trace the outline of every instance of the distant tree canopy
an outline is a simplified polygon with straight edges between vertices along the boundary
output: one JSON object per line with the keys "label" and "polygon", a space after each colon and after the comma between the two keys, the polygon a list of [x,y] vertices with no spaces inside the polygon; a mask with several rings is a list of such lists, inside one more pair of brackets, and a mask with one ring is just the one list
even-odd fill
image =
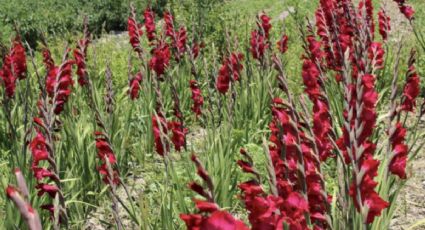
{"label": "distant tree canopy", "polygon": [[141,18],[142,16],[142,11],[150,1],[153,10],[161,16],[167,4],[167,0],[136,0],[92,0],[88,1],[84,0],[45,0],[41,1],[21,0],[0,0],[0,27],[1,39],[5,42],[13,33],[15,26],[19,29],[21,36],[32,45],[35,45],[42,35],[64,35],[81,29],[84,14],[89,17],[89,26],[92,33],[99,34],[103,31],[109,32],[112,31],[121,31],[126,30],[127,18],[129,14],[129,6],[132,1],[138,10]]}

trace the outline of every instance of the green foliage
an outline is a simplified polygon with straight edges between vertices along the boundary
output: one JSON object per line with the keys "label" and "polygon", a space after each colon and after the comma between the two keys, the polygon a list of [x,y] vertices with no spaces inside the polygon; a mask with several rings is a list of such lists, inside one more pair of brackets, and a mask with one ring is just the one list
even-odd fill
{"label": "green foliage", "polygon": [[[79,0],[70,0],[66,1],[58,0],[45,0],[41,1],[19,0],[10,1],[6,0],[0,0],[0,16],[0,30],[2,34],[2,41],[5,42],[11,37],[16,26],[18,27],[21,34],[32,46],[44,36],[49,37],[67,37],[67,33],[73,33],[81,30],[82,26],[83,16],[86,15],[89,17],[89,26],[91,31],[95,34],[99,34],[103,31],[109,32],[112,31],[122,31],[126,30],[129,7],[132,0],[93,0],[89,1]],[[168,1],[166,0],[152,2],[152,7],[157,13],[161,14]],[[144,9],[150,1],[144,0],[139,1],[134,1],[137,9]],[[141,11],[138,12],[142,15]]]}

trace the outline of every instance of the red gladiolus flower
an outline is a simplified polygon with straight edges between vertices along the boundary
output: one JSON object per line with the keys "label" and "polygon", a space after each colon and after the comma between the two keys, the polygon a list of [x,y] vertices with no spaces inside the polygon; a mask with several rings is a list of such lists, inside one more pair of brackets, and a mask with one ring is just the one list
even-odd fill
{"label": "red gladiolus flower", "polygon": [[156,73],[158,77],[164,74],[166,69],[169,65],[170,58],[170,54],[169,45],[162,41],[158,43],[158,44],[152,51],[152,57],[149,63],[149,65],[150,69],[154,70]]}
{"label": "red gladiolus flower", "polygon": [[365,19],[370,31],[372,39],[373,39],[374,35],[375,25],[374,26],[373,9],[374,11],[373,7],[372,0],[364,0],[359,2],[359,11],[361,15],[364,7],[365,7],[366,15],[365,14]]}
{"label": "red gladiolus flower", "polygon": [[403,93],[403,100],[401,106],[401,110],[404,111],[409,112],[413,112],[416,106],[416,99],[418,96],[420,92],[420,90],[419,86],[420,80],[415,68],[414,63],[411,63],[408,70],[406,82],[404,86]]}
{"label": "red gladiolus flower", "polygon": [[16,82],[17,78],[13,75],[11,67],[12,63],[11,57],[8,55],[7,54],[3,60],[3,66],[1,70],[0,71],[0,77],[5,87],[6,96],[10,98],[14,96],[16,86]]}
{"label": "red gladiolus flower", "polygon": [[260,60],[263,59],[264,55],[266,50],[269,46],[266,40],[266,37],[262,34],[256,30],[255,30],[251,32],[251,36],[250,43],[251,47],[250,50],[254,59]]}
{"label": "red gladiolus flower", "polygon": [[185,28],[181,26],[177,34],[177,37],[175,46],[177,50],[177,55],[178,59],[176,60],[180,60],[181,56],[185,53],[186,49],[187,33]]}
{"label": "red gladiolus flower", "polygon": [[146,8],[144,12],[145,26],[147,37],[149,41],[151,41],[155,40],[156,36],[155,23],[155,15],[151,8],[149,7],[147,8]]}
{"label": "red gladiolus flower", "polygon": [[29,147],[32,154],[33,161],[32,166],[32,167],[36,167],[38,166],[40,161],[44,161],[49,159],[49,154],[47,148],[46,140],[42,132],[38,131],[36,135],[30,143]]}
{"label": "red gladiolus flower", "polygon": [[393,157],[390,162],[389,169],[390,172],[398,176],[402,179],[406,179],[406,168],[408,149],[407,145],[405,143],[406,130],[399,121],[394,128],[392,135],[390,136],[390,140],[392,148],[393,153]]}
{"label": "red gladiolus flower", "polygon": [[132,11],[130,17],[128,17],[128,23],[127,21],[128,30],[128,34],[130,39],[130,43],[133,48],[136,52],[141,52],[140,41],[141,36],[143,35],[142,24],[137,23],[136,16],[134,11]]}
{"label": "red gladiolus flower", "polygon": [[139,72],[129,81],[130,87],[129,92],[131,100],[135,100],[135,99],[139,98],[139,92],[141,87],[140,85],[143,79],[142,73],[140,72]]}
{"label": "red gladiolus flower", "polygon": [[14,41],[13,42],[10,55],[12,63],[12,67],[14,71],[15,76],[20,80],[25,79],[26,77],[26,73],[27,69],[26,60],[25,50],[19,37],[16,37]]}
{"label": "red gladiolus flower", "polygon": [[43,61],[46,67],[47,72],[46,81],[46,90],[48,94],[52,99],[55,98],[54,104],[54,110],[55,114],[60,114],[63,110],[64,106],[67,101],[69,96],[71,93],[74,82],[72,78],[72,66],[76,63],[72,60],[68,59],[63,62],[60,66],[56,66],[54,62],[48,49],[43,49]]}
{"label": "red gladiolus flower", "polygon": [[72,54],[74,54],[75,62],[77,66],[77,71],[76,73],[78,77],[78,83],[82,86],[88,84],[88,76],[86,68],[87,47],[90,42],[90,40],[86,37],[77,42],[77,47]]}
{"label": "red gladiolus flower", "polygon": [[[18,185],[18,189],[13,186],[9,185],[6,189],[6,194],[9,199],[13,201],[22,216],[30,230],[41,230],[42,228],[41,224],[40,219],[37,212],[36,212],[26,198],[27,194],[26,195],[22,193],[22,189],[21,185]],[[24,181],[24,185],[26,188],[26,185]]]}
{"label": "red gladiolus flower", "polygon": [[16,86],[16,82],[18,79],[21,80],[26,78],[26,74],[27,68],[26,61],[25,50],[23,46],[19,37],[16,37],[12,44],[10,51],[10,53],[5,56],[3,60],[3,65],[0,71],[0,77],[5,87],[6,96],[10,98],[14,96]]}
{"label": "red gladiolus flower", "polygon": [[243,59],[243,55],[240,53],[232,53],[229,58],[225,58],[223,59],[223,63],[220,68],[218,77],[217,78],[216,87],[220,93],[225,94],[228,90],[230,86],[230,82],[233,81],[238,81],[240,77],[240,73],[243,68],[243,66],[241,63]]}
{"label": "red gladiolus flower", "polygon": [[190,80],[190,86],[192,93],[192,97],[191,97],[193,101],[192,111],[196,114],[197,117],[201,115],[202,113],[201,109],[203,105],[204,101],[201,90],[200,89],[196,80]]}
{"label": "red gladiolus flower", "polygon": [[49,178],[53,180],[57,179],[57,177],[54,173],[49,170],[45,168],[39,167],[34,167],[33,165],[32,169],[35,177],[37,181],[40,181],[45,178]]}
{"label": "red gladiolus flower", "polygon": [[156,151],[159,155],[163,156],[167,154],[169,151],[169,145],[164,136],[168,136],[168,128],[167,121],[163,117],[158,115],[158,116],[153,115],[152,118],[152,125],[153,133],[155,144]]}
{"label": "red gladiolus flower", "polygon": [[171,140],[173,143],[175,147],[176,151],[181,151],[181,148],[185,145],[186,139],[186,135],[188,131],[188,129],[187,128],[183,128],[180,122],[174,121],[170,121],[172,122],[168,122],[168,129],[171,130],[172,134],[172,136]]}
{"label": "red gladiolus flower", "polygon": [[54,103],[55,107],[54,110],[55,114],[59,114],[63,111],[65,103],[67,102],[68,98],[71,93],[74,82],[72,78],[72,66],[75,62],[72,60],[65,60],[65,62],[60,65],[58,71],[58,77],[57,75],[58,82],[55,82],[57,88],[55,93],[56,95],[56,100]]}
{"label": "red gladiolus flower", "polygon": [[177,31],[175,30],[174,23],[174,18],[171,14],[171,13],[167,11],[167,12],[164,13],[164,18],[165,24],[164,28],[166,36],[170,37],[172,41],[172,46],[175,50],[176,51],[175,56],[176,61],[179,61],[185,52],[186,50],[187,32],[185,28],[183,27],[179,27],[181,28]]}
{"label": "red gladiolus flower", "polygon": [[[356,130],[363,130],[355,135],[356,140],[359,150],[350,144],[350,137],[346,126],[343,130],[343,136],[338,141],[338,145],[344,154],[347,162],[355,165],[360,170],[359,174],[354,176],[353,181],[350,187],[350,195],[354,202],[356,208],[359,212],[361,206],[369,209],[365,222],[369,223],[373,222],[374,218],[380,214],[384,208],[388,207],[389,204],[380,197],[375,190],[378,183],[372,179],[377,176],[378,167],[380,162],[372,158],[376,149],[376,145],[371,143],[369,139],[375,126],[377,115],[375,109],[378,97],[375,87],[375,76],[368,74],[361,76],[356,76],[356,80],[361,82],[361,88],[354,84],[348,86],[348,91],[351,95],[351,101],[348,101],[349,105],[349,110],[355,109],[357,104],[362,104],[362,108],[361,112],[353,111],[352,120],[347,121],[351,128],[355,128],[359,125],[366,128]],[[361,97],[357,96],[359,88],[363,90]],[[347,148],[351,148],[351,156],[347,153]],[[376,59],[376,54],[374,58],[368,57],[372,60]],[[345,118],[347,118],[347,111],[345,111]]]}
{"label": "red gladiolus flower", "polygon": [[166,35],[167,36],[172,37],[170,38],[174,37],[174,32],[175,34],[174,27],[174,18],[172,14],[169,12],[168,11],[164,12],[165,29]]}
{"label": "red gladiolus flower", "polygon": [[402,14],[410,21],[414,19],[415,9],[414,11],[413,7],[404,5],[399,7]]}
{"label": "red gladiolus flower", "polygon": [[378,12],[379,28],[379,32],[382,37],[383,41],[387,41],[388,37],[388,34],[391,30],[391,22],[390,24],[391,19],[390,18],[386,13],[384,9],[382,9]]}
{"label": "red gladiolus flower", "polygon": [[406,0],[394,0],[398,5],[401,13],[410,21],[414,19],[414,15],[415,13],[414,9],[410,6],[406,5]]}
{"label": "red gladiolus flower", "polygon": [[46,193],[49,194],[50,197],[54,198],[56,194],[59,190],[59,188],[55,185],[48,184],[42,183],[35,185],[36,189],[38,189],[39,190],[37,194],[39,196],[41,196]]}
{"label": "red gladiolus flower", "polygon": [[269,17],[264,13],[263,12],[259,18],[260,20],[259,28],[261,28],[261,33],[267,38],[265,39],[269,39],[270,30],[272,27],[272,25],[270,23],[270,17]]}
{"label": "red gladiolus flower", "polygon": [[[103,179],[104,183],[109,184],[111,184],[118,185],[120,182],[118,170],[116,169],[116,165],[117,161],[114,153],[109,142],[109,141],[102,132],[96,132],[95,135],[96,135],[95,140],[96,138],[96,148],[98,152],[98,157],[101,161],[102,163],[100,167],[98,169],[100,174],[103,175]],[[108,164],[106,161],[110,162],[109,163],[110,168],[108,170]]]}
{"label": "red gladiolus flower", "polygon": [[375,69],[382,69],[384,66],[384,56],[385,52],[383,48],[382,49],[382,44],[377,42],[372,42],[372,45],[371,43],[368,53],[369,51],[369,58],[372,63],[372,64]]}
{"label": "red gladiolus flower", "polygon": [[281,53],[283,54],[287,51],[288,47],[287,41],[288,43],[288,39],[287,35],[283,35],[279,41],[277,43],[278,48]]}

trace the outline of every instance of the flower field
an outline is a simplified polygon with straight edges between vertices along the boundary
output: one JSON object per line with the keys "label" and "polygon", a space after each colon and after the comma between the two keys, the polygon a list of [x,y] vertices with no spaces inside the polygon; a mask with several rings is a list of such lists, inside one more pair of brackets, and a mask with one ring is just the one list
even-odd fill
{"label": "flower field", "polygon": [[[90,14],[81,19],[81,27],[73,36],[63,37],[37,32],[30,44],[18,20],[13,23],[13,35],[0,44],[1,63],[0,67],[0,169],[3,192],[0,197],[0,229],[176,229],[237,230],[372,229],[425,229],[425,191],[417,184],[414,195],[408,193],[423,177],[425,103],[423,86],[425,39],[423,3],[403,0],[374,1],[370,0],[319,0],[286,5],[277,1],[251,1],[239,0],[217,3],[199,0],[191,2],[132,3],[127,6],[126,32],[113,36],[99,35],[90,22]],[[241,7],[239,12],[229,11],[219,14],[226,6],[230,9]],[[414,205],[406,194],[415,197]]]}

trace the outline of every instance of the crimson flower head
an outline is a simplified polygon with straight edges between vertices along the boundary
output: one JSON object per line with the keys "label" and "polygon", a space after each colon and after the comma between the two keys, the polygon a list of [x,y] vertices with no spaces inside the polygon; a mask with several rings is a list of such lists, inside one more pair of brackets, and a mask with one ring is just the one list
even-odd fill
{"label": "crimson flower head", "polygon": [[389,169],[390,172],[402,179],[406,179],[406,168],[408,151],[408,147],[405,142],[405,138],[407,130],[403,126],[399,121],[392,129],[393,129],[390,138],[390,142],[392,147],[392,151],[393,157],[390,162]]}
{"label": "crimson flower head", "polygon": [[272,25],[270,23],[270,17],[268,16],[264,13],[262,13],[259,18],[260,19],[259,28],[261,28],[261,33],[267,38],[265,39],[269,39],[270,31],[272,27]]}
{"label": "crimson flower head", "polygon": [[16,37],[12,45],[11,52],[10,57],[11,55],[12,64],[15,76],[19,79],[21,80],[25,78],[26,78],[27,67],[26,60],[25,50],[19,37]]}
{"label": "crimson flower head", "polygon": [[139,92],[141,87],[140,85],[143,79],[142,73],[140,72],[139,72],[129,81],[130,87],[129,92],[131,100],[134,100],[138,98],[139,96]]}
{"label": "crimson flower head", "polygon": [[156,152],[161,156],[165,155],[169,152],[170,148],[165,136],[168,135],[168,130],[169,130],[167,122],[165,118],[159,115],[158,116],[154,115],[152,117],[152,126],[155,145]]}
{"label": "crimson flower head", "polygon": [[166,69],[169,65],[170,57],[171,53],[170,55],[169,45],[163,41],[160,41],[157,45],[152,51],[152,57],[149,63],[149,65],[150,69],[154,70],[156,73],[158,77],[164,74]]}
{"label": "crimson flower head", "polygon": [[406,0],[394,0],[394,2],[396,2],[398,4],[400,12],[410,21],[414,19],[414,16],[415,12],[412,6],[406,5]]}
{"label": "crimson flower head", "polygon": [[128,34],[130,39],[130,43],[133,48],[136,52],[140,52],[141,50],[140,43],[140,39],[143,34],[142,27],[142,25],[138,23],[137,22],[135,14],[135,12],[132,12],[132,15],[129,17],[128,18],[127,24],[128,28]]}
{"label": "crimson flower head", "polygon": [[32,162],[32,167],[36,167],[38,166],[40,161],[47,161],[49,157],[49,153],[48,153],[46,140],[42,132],[41,131],[37,131],[36,135],[30,143],[29,146],[32,155],[32,159],[33,163]]}
{"label": "crimson flower head", "polygon": [[167,10],[164,14],[165,28],[166,36],[173,37],[175,32],[174,29],[174,18],[172,14],[168,11]]}
{"label": "crimson flower head", "polygon": [[16,85],[16,81],[17,79],[12,72],[12,66],[11,68],[12,62],[11,57],[8,55],[6,55],[3,60],[3,65],[1,70],[0,68],[0,77],[4,85],[6,94],[7,97],[11,98],[14,96]]}
{"label": "crimson flower head", "polygon": [[380,69],[384,68],[384,58],[385,52],[383,48],[382,49],[382,44],[378,42],[372,42],[369,49],[369,58],[372,62],[373,65],[375,69]]}
{"label": "crimson flower head", "polygon": [[420,82],[419,75],[417,74],[415,66],[414,67],[413,63],[409,66],[409,70],[408,70],[406,82],[404,86],[403,93],[403,100],[401,106],[401,110],[408,112],[413,112],[416,106],[416,99],[419,95],[420,91]]}
{"label": "crimson flower head", "polygon": [[191,97],[193,101],[192,111],[196,114],[197,117],[202,114],[201,108],[202,108],[204,101],[201,90],[200,89],[196,80],[190,80],[190,86],[192,93],[192,97]]}
{"label": "crimson flower head", "polygon": [[283,35],[279,41],[277,42],[277,46],[280,52],[280,53],[284,54],[287,51],[288,47],[288,37],[287,35]]}
{"label": "crimson flower head", "polygon": [[175,147],[176,152],[177,151],[181,151],[182,147],[184,147],[186,140],[186,134],[188,133],[188,129],[183,127],[181,123],[177,121],[170,121],[172,122],[168,122],[168,129],[171,130],[172,135],[171,140]]}
{"label": "crimson flower head", "polygon": [[87,49],[88,45],[90,42],[89,38],[85,37],[84,38],[78,41],[77,46],[73,53],[75,61],[75,63],[77,66],[77,71],[76,73],[78,77],[78,82],[80,86],[84,86],[84,85],[88,84],[88,76],[86,67]]}
{"label": "crimson flower head", "polygon": [[5,56],[3,60],[3,65],[0,71],[0,77],[5,87],[6,96],[10,98],[14,96],[16,85],[16,81],[26,78],[27,67],[26,62],[25,50],[19,37],[16,37],[12,44],[10,51],[10,53]]}
{"label": "crimson flower head", "polygon": [[43,183],[39,183],[41,184],[37,184],[35,187],[39,190],[37,194],[39,196],[43,196],[41,195],[47,194],[51,197],[54,198],[56,194],[59,190],[59,189],[56,185]]}
{"label": "crimson flower head", "polygon": [[268,44],[265,36],[257,30],[255,30],[251,32],[250,46],[251,46],[250,50],[254,59],[260,60],[263,59],[266,50],[269,46],[269,44]]}
{"label": "crimson flower head", "polygon": [[[59,66],[56,78],[54,83],[56,87],[56,92],[54,92],[56,95],[54,103],[54,110],[55,114],[59,114],[63,111],[65,104],[68,100],[69,97],[71,93],[74,82],[72,78],[72,66],[75,62],[72,60],[66,60]],[[58,80],[57,82],[55,81]]]}
{"label": "crimson flower head", "polygon": [[230,57],[223,58],[223,62],[219,70],[219,72],[216,83],[216,87],[219,92],[223,94],[225,94],[228,90],[230,86],[230,82],[233,81],[238,81],[240,78],[240,72],[242,71],[243,67],[242,62],[243,58],[243,54],[233,52],[235,53],[231,53]]}
{"label": "crimson flower head", "polygon": [[155,15],[153,11],[149,6],[148,8],[146,8],[144,12],[145,26],[147,37],[150,42],[154,40],[155,40],[156,36],[155,21]]}
{"label": "crimson flower head", "polygon": [[183,55],[184,54],[186,50],[187,34],[185,27],[180,27],[180,28],[177,34],[176,42],[175,47],[177,52],[176,57],[177,60],[180,60]]}
{"label": "crimson flower head", "polygon": [[388,34],[391,30],[391,22],[390,24],[391,19],[390,18],[386,13],[384,9],[381,9],[378,13],[379,28],[379,32],[382,37],[383,41],[387,41],[388,37]]}
{"label": "crimson flower head", "polygon": [[97,151],[98,153],[98,157],[101,161],[101,165],[98,169],[100,174],[103,175],[103,179],[104,183],[109,184],[111,184],[118,185],[120,181],[119,177],[119,173],[117,169],[116,170],[116,165],[117,161],[108,138],[101,132],[97,131],[99,132],[95,132],[96,146]]}
{"label": "crimson flower head", "polygon": [[195,154],[192,154],[191,159],[195,164],[197,168],[197,173],[202,179],[206,183],[206,188],[200,185],[195,182],[189,183],[189,188],[190,188],[201,196],[207,199],[205,200],[193,199],[196,207],[200,212],[196,214],[180,214],[180,218],[184,221],[186,225],[188,230],[198,230],[202,229],[211,230],[248,230],[249,228],[241,221],[235,218],[229,213],[226,211],[220,210],[220,208],[213,200],[211,193],[211,191],[213,188],[212,180],[198,159]]}

